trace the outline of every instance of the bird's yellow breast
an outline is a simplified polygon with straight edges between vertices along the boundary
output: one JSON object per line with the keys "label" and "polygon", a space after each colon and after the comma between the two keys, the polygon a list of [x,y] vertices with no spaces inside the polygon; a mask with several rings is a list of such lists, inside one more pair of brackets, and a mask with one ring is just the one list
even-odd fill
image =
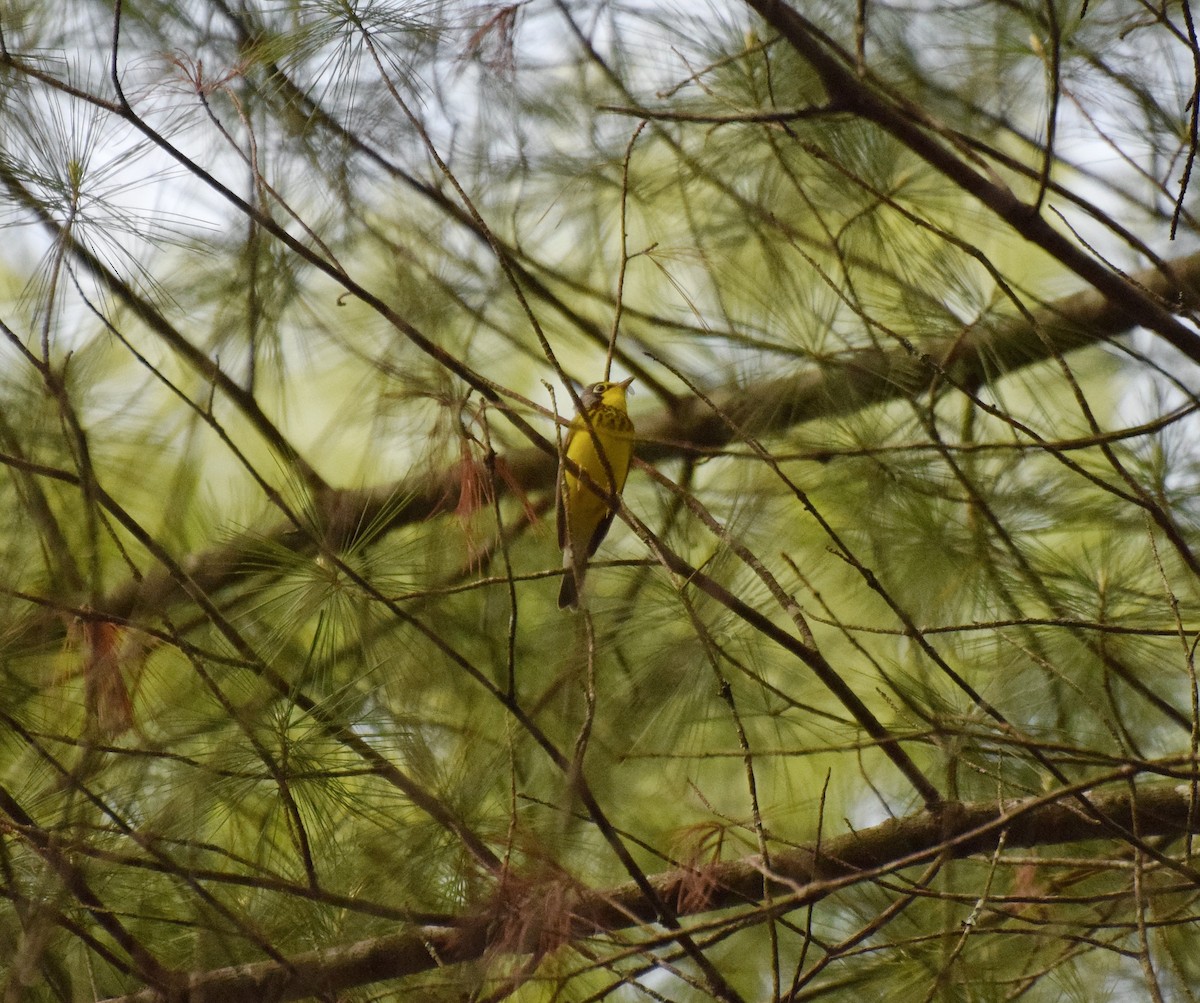
{"label": "bird's yellow breast", "polygon": [[[625,484],[633,452],[634,428],[626,410],[626,384],[613,383],[590,388],[584,399],[587,417],[578,414],[572,422],[565,448],[566,458],[584,471],[595,485],[606,492],[620,492]],[[591,555],[603,534],[596,535],[596,530],[611,520],[611,510],[604,497],[574,472],[569,465],[564,465],[560,513],[560,544],[568,534],[577,551]],[[589,396],[602,386],[598,396]]]}
{"label": "bird's yellow breast", "polygon": [[[566,456],[588,475],[601,488],[619,492],[623,489],[632,457],[633,437],[633,426],[625,412],[623,399],[620,409],[601,403],[589,412],[591,430],[583,416],[574,418],[566,447]],[[584,507],[604,512],[608,506],[568,468],[565,474],[568,492],[573,499],[578,498]],[[613,477],[607,476],[610,469]]]}
{"label": "bird's yellow breast", "polygon": [[621,382],[602,381],[588,386],[580,397],[581,411],[571,423],[564,449],[564,462],[560,469],[557,497],[557,517],[558,541],[564,555],[564,574],[558,600],[559,608],[577,608],[587,560],[596,550],[612,522],[615,512],[607,496],[620,493],[624,486],[632,458],[634,435],[633,424],[627,413],[626,394],[631,378]]}

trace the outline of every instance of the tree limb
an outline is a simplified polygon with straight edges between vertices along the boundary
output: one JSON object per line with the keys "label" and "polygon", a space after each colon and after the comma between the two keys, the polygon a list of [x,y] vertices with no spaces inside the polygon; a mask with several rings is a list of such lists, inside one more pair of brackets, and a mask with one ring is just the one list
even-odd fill
{"label": "tree limb", "polygon": [[814,68],[834,106],[879,126],[963,190],[971,194],[1028,241],[1041,248],[1107,298],[1110,312],[1123,315],[1125,325],[1141,324],[1154,331],[1194,361],[1200,362],[1200,339],[1174,316],[1160,299],[1111,268],[1054,227],[1041,215],[1039,206],[1025,203],[1004,183],[975,169],[964,159],[960,158],[920,108],[865,81],[850,68],[848,61],[814,25],[782,0],[745,0],[748,4]]}
{"label": "tree limb", "polygon": [[[773,915],[803,907],[841,889],[943,856],[958,858],[994,850],[1003,834],[1006,850],[1083,842],[1103,838],[1107,830],[1071,802],[1085,785],[1047,795],[1003,802],[946,803],[936,812],[925,811],[825,841],[772,852],[770,872],[765,872],[758,854],[709,866],[672,869],[650,878],[659,897],[676,904],[680,916],[764,902],[764,876],[769,879]],[[547,898],[547,884],[526,886],[524,897],[499,909],[493,904],[454,927],[423,927],[293,956],[284,964],[265,961],[188,974],[177,983],[178,999],[193,1003],[293,1000],[320,993],[328,993],[499,954],[543,954],[565,942],[658,921],[640,888],[632,882],[603,892],[578,888],[568,889],[569,921],[548,932],[528,919]],[[1158,783],[1134,789],[1124,782],[1136,771],[1123,768],[1113,789],[1087,795],[1104,818],[1142,837],[1177,838],[1200,830],[1191,783]],[[107,1003],[156,1003],[163,998],[150,988]],[[522,937],[514,937],[504,918],[523,918]]]}
{"label": "tree limb", "polygon": [[[711,396],[718,409],[755,434],[778,433],[803,422],[849,413],[931,387],[941,371],[952,375],[959,385],[972,390],[1053,355],[1092,345],[1130,331],[1131,317],[1094,290],[1084,290],[1059,300],[1035,314],[1032,324],[1020,318],[966,332],[962,337],[932,340],[921,345],[857,352],[853,357],[759,383],[751,395],[742,387],[729,387]],[[348,544],[357,528],[389,529],[416,523],[452,506],[460,487],[453,471],[364,489],[328,490],[312,506],[328,540]],[[655,416],[639,420],[638,457],[653,462],[725,446],[733,434],[727,422],[697,399],[687,399]],[[287,521],[270,529],[248,534],[185,560],[195,585],[211,593],[230,585],[246,567],[247,555],[261,551],[265,539],[281,540],[298,548],[311,547]],[[1200,306],[1200,252],[1170,262],[1170,277],[1156,268],[1130,275],[1130,281],[1145,289],[1147,294],[1186,308]],[[154,570],[111,593],[95,610],[123,617],[139,609],[161,609],[182,597],[178,585],[165,570]],[[527,490],[548,489],[554,482],[558,460],[552,443],[544,439],[537,446],[508,454],[503,460],[511,482]],[[39,613],[26,624],[27,643],[43,643],[62,633],[58,618]],[[389,514],[382,525],[377,521],[385,510]]]}

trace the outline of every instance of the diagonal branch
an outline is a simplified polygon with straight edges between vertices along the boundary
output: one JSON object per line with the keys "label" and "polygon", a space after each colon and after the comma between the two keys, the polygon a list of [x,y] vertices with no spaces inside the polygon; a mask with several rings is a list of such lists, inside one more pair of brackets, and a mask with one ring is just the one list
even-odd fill
{"label": "diagonal branch", "polygon": [[1200,363],[1200,339],[1148,290],[1113,270],[1055,228],[1040,214],[1038,206],[1026,203],[998,179],[990,178],[957,155],[918,107],[867,82],[850,68],[848,57],[844,57],[815,25],[781,0],[746,0],[747,4],[775,29],[818,74],[834,106],[879,126],[965,191],[972,195],[1027,240],[1045,251],[1104,295],[1113,314],[1123,315],[1126,326],[1140,324],[1154,331],[1192,360]]}
{"label": "diagonal branch", "polygon": [[[857,352],[853,357],[756,384],[753,395],[733,386],[711,395],[717,411],[694,399],[681,399],[673,409],[639,419],[638,456],[650,463],[725,446],[734,434],[719,412],[732,416],[738,425],[758,435],[780,432],[804,422],[846,414],[931,387],[939,371],[952,374],[960,386],[975,389],[1055,354],[1082,348],[1128,332],[1134,323],[1129,314],[1093,290],[1084,290],[1054,302],[1033,315],[1033,324],[1019,317],[991,327],[974,329],[958,338],[932,339],[921,345]],[[364,525],[379,530],[414,524],[446,508],[457,493],[461,471],[453,470],[369,488],[325,491],[312,503],[316,519],[325,525],[325,539],[349,542]],[[245,535],[184,560],[197,588],[214,594],[236,582],[268,538],[301,548],[315,545],[289,521]],[[1157,268],[1133,274],[1129,279],[1148,295],[1187,308],[1200,306],[1200,252],[1170,261],[1169,277]],[[120,587],[94,606],[100,612],[123,617],[138,609],[161,609],[182,598],[178,583],[163,569]],[[509,475],[496,485],[519,484],[525,490],[548,489],[554,482],[558,460],[553,444],[544,438],[537,446],[511,453],[501,461]],[[33,645],[55,639],[62,633],[61,617],[38,613],[25,624],[25,640]]]}
{"label": "diagonal branch", "polygon": [[[1070,797],[1087,789],[1082,785],[1019,801],[944,803],[937,812],[925,811],[830,840],[773,852],[769,872],[757,854],[702,869],[684,868],[663,872],[650,879],[660,899],[679,904],[678,915],[692,915],[741,906],[760,907],[768,893],[774,916],[814,903],[841,889],[941,857],[958,858],[996,850],[1002,839],[1005,850],[1100,840],[1108,830],[1073,806]],[[541,954],[559,944],[513,942],[492,909],[464,919],[459,925],[410,929],[355,943],[292,956],[285,964],[269,961],[193,973],[184,979],[190,1003],[291,1000],[407,976],[439,967],[503,954]],[[1113,789],[1087,795],[1102,815],[1142,837],[1178,837],[1199,831],[1189,783],[1159,783],[1138,788],[1126,783],[1136,771],[1128,767],[1112,775]],[[652,923],[658,919],[640,887],[632,883],[604,891],[575,890],[568,938],[578,939]],[[108,1003],[154,1003],[156,990],[144,990]],[[529,898],[546,890],[534,888]]]}
{"label": "diagonal branch", "polygon": [[[1056,301],[1033,316],[1034,324],[1019,318],[995,326],[973,330],[956,340],[929,341],[923,346],[864,351],[846,359],[757,384],[752,396],[736,386],[712,394],[716,411],[697,400],[680,400],[674,408],[638,421],[638,456],[651,463],[726,445],[734,435],[722,412],[755,435],[780,432],[804,422],[846,414],[928,388],[937,376],[931,360],[968,388],[977,389],[1025,366],[1123,334],[1133,326],[1128,315],[1091,289]],[[351,540],[356,526],[373,524],[387,510],[385,529],[416,523],[443,509],[458,492],[457,471],[360,490],[331,491],[316,502],[318,516],[328,528],[326,539]],[[187,563],[198,586],[210,592],[234,582],[248,555],[262,547],[264,533],[253,533],[197,555]],[[1159,269],[1148,269],[1129,277],[1150,295],[1185,306],[1200,306],[1200,252],[1170,262],[1171,282]],[[534,448],[513,452],[503,459],[511,481],[529,491],[552,487],[558,459],[552,443],[544,440]],[[177,585],[161,571],[117,591],[99,608],[124,615],[136,608],[160,608],[174,596]],[[264,535],[306,546],[291,524],[279,524]],[[397,507],[396,498],[410,499]]]}

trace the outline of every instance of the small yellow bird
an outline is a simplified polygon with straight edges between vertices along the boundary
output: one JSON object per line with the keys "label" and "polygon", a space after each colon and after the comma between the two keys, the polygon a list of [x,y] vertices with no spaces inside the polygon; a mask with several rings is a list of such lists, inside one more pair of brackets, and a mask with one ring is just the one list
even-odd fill
{"label": "small yellow bird", "polygon": [[587,387],[581,395],[582,408],[590,420],[591,431],[582,413],[573,418],[565,443],[564,456],[588,475],[595,486],[590,485],[564,464],[560,466],[557,487],[557,526],[559,547],[563,550],[564,574],[558,601],[559,608],[578,607],[578,594],[586,569],[586,560],[594,553],[610,527],[615,514],[608,502],[597,490],[620,493],[624,486],[632,457],[634,426],[627,413],[626,392],[634,377],[618,382],[597,382]]}

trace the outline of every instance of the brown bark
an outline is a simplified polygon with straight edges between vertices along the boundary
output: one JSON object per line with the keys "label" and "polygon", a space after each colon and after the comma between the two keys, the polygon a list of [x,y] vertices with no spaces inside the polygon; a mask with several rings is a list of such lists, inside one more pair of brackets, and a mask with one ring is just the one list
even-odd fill
{"label": "brown bark", "polygon": [[[769,889],[772,914],[799,908],[843,888],[940,857],[958,858],[994,850],[1003,832],[1005,849],[1041,847],[1107,838],[1109,829],[1081,811],[1072,797],[1076,791],[1003,802],[947,803],[935,812],[922,812],[814,844],[777,851],[766,869],[757,855],[698,868],[675,869],[650,877],[656,893],[682,916],[742,905],[763,905]],[[563,939],[533,944],[529,936],[516,944],[494,908],[487,908],[452,927],[423,927],[293,956],[284,963],[265,961],[179,976],[177,1001],[191,1003],[292,1000],[419,973],[438,967],[505,953],[529,953],[553,948]],[[1177,837],[1200,831],[1192,787],[1187,783],[1157,783],[1132,791],[1124,773],[1111,790],[1088,794],[1089,801],[1107,822],[1146,837]],[[633,882],[604,891],[576,890],[567,898],[558,887],[555,896],[560,903],[568,899],[571,917],[566,935],[577,938],[657,921],[642,891]],[[544,888],[533,887],[518,909],[526,915],[548,899]],[[145,990],[108,1003],[155,1003],[163,998],[154,990]]]}

